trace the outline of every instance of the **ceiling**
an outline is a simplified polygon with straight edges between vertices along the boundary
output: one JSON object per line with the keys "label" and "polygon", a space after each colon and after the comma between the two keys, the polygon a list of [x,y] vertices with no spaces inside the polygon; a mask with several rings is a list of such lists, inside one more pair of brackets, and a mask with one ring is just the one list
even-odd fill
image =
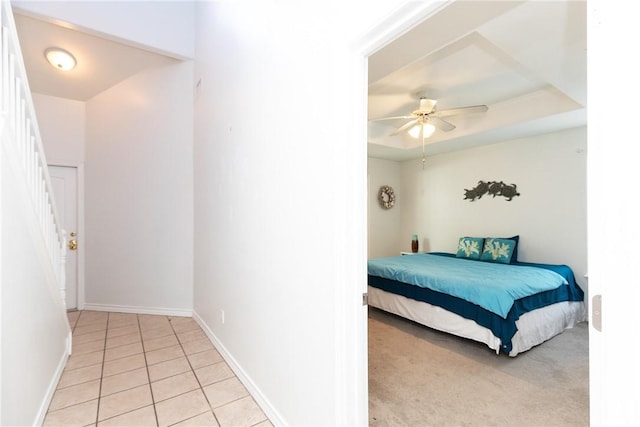
{"label": "ceiling", "polygon": [[[368,112],[369,120],[392,116],[405,116],[418,107],[417,93],[425,91],[429,98],[437,100],[436,110],[484,104],[488,106],[488,112],[446,117],[457,128],[448,132],[438,130],[425,141],[425,154],[430,155],[586,125],[587,83],[586,1],[535,1],[524,2],[498,1],[456,1],[441,9],[434,15],[369,58],[369,85]],[[422,140],[411,138],[406,131],[393,137],[389,135],[408,120],[369,121],[369,156],[401,161],[422,157]]]}
{"label": "ceiling", "polygon": [[[63,23],[47,21],[27,14],[14,6],[14,17],[31,92],[81,101],[86,101],[103,91],[146,68],[160,65],[176,60],[168,57],[75,29]],[[44,51],[50,47],[59,47],[73,54],[77,61],[77,66],[72,70],[66,72],[54,68],[45,60]]]}
{"label": "ceiling", "polygon": [[[430,155],[586,125],[587,86],[586,65],[586,1],[472,1],[458,0],[443,4],[438,12],[369,57],[368,119],[409,114],[418,107],[417,92],[423,92],[437,101],[436,110],[483,104],[488,106],[488,112],[446,117],[457,128],[449,132],[438,130],[425,141],[425,153]],[[85,101],[146,68],[164,64],[174,59],[78,29],[64,23],[47,21],[14,7],[16,25],[31,90],[40,94]],[[368,122],[368,151],[370,156],[400,161],[422,157],[422,142],[404,133],[394,136],[389,135],[407,120]],[[74,53],[78,63],[75,69],[65,72],[52,68],[45,60],[44,50],[53,45]]]}

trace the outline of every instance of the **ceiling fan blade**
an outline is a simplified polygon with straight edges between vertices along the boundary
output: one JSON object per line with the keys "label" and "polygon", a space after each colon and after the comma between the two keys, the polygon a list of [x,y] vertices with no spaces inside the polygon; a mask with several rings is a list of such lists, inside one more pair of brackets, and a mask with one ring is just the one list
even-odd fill
{"label": "ceiling fan blade", "polygon": [[415,119],[406,123],[402,126],[390,134],[392,136],[394,136],[404,131],[409,129],[413,126],[417,124],[419,121],[419,119]]}
{"label": "ceiling fan blade", "polygon": [[378,121],[392,120],[403,119],[412,119],[416,117],[414,116],[408,115],[410,116],[398,116],[386,117],[368,120],[371,122]]}
{"label": "ceiling fan blade", "polygon": [[488,106],[484,105],[477,105],[475,106],[461,107],[457,108],[442,110],[434,112],[431,116],[441,117],[445,117],[462,114],[468,114],[472,113],[485,112],[488,110]]}
{"label": "ceiling fan blade", "polygon": [[430,115],[432,116],[429,116],[429,121],[433,123],[436,127],[442,130],[447,132],[452,130],[456,128],[454,125],[434,115]]}

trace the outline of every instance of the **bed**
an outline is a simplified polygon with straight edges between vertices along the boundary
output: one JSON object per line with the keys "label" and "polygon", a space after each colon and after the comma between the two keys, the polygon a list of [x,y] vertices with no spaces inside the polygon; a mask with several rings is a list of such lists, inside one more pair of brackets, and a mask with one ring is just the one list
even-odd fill
{"label": "bed", "polygon": [[586,311],[583,292],[576,282],[573,272],[569,266],[520,262],[509,253],[507,262],[492,262],[479,256],[470,258],[461,254],[460,245],[457,253],[431,252],[368,260],[368,301],[370,306],[395,314],[429,327],[483,343],[498,353],[502,352],[513,357],[538,345],[578,323],[586,320]]}

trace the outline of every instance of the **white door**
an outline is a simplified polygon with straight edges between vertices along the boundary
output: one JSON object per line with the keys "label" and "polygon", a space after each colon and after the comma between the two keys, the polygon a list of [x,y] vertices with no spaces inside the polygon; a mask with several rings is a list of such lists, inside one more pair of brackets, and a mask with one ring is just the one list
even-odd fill
{"label": "white door", "polygon": [[77,297],[78,293],[78,257],[77,252],[72,241],[76,242],[75,247],[77,247],[77,174],[77,168],[73,167],[53,166],[49,166],[49,171],[60,222],[62,227],[66,232],[67,239],[70,244],[67,248],[66,261],[66,306],[68,310],[77,309],[78,305]]}

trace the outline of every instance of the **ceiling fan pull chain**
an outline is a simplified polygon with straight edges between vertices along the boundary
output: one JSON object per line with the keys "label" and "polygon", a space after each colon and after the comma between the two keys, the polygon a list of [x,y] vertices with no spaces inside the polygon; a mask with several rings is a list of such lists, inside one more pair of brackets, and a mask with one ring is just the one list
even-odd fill
{"label": "ceiling fan pull chain", "polygon": [[423,127],[421,125],[421,130],[422,148],[422,170],[424,170],[425,162],[425,140]]}

